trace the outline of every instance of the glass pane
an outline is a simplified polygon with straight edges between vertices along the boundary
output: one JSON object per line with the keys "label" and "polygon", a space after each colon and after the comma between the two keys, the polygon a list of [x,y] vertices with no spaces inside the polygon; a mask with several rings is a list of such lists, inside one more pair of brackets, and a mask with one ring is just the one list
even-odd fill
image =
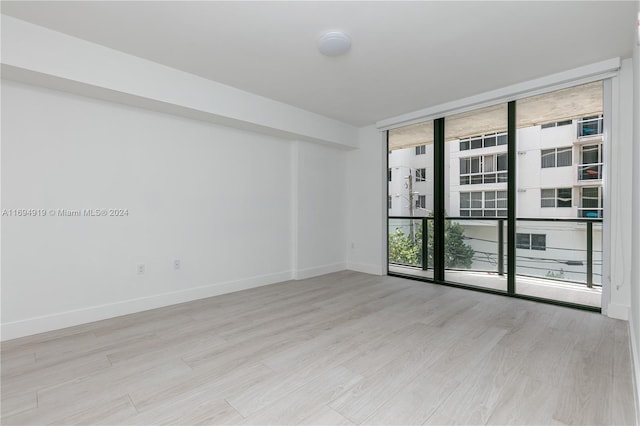
{"label": "glass pane", "polygon": [[[516,232],[521,235],[517,242],[515,264],[516,293],[578,304],[600,307],[601,287],[594,285],[596,264],[592,265],[594,273],[587,279],[587,225],[582,218],[600,218],[602,213],[600,201],[601,175],[599,147],[601,142],[596,134],[603,109],[602,96],[603,82],[595,82],[518,100],[516,105],[517,117],[516,149],[527,154],[517,156],[517,186],[524,189],[517,192],[517,219]],[[601,241],[595,242],[601,236],[593,233],[594,259],[596,246],[600,249]],[[530,154],[540,154],[540,163],[531,160]],[[579,138],[590,132],[587,146]],[[590,179],[588,188],[580,187],[585,179]],[[529,236],[529,248],[526,247],[524,234]],[[554,126],[541,126],[540,123],[554,123]],[[573,201],[573,191],[580,200]],[[601,224],[592,222],[591,227]],[[594,116],[594,122],[587,121]]]}
{"label": "glass pane", "polygon": [[501,154],[497,156],[497,170],[500,171],[506,171],[508,168],[508,159],[507,154]]}
{"label": "glass pane", "polygon": [[[426,122],[391,130],[389,132],[389,145],[388,166],[392,173],[392,178],[388,183],[389,203],[388,241],[389,255],[389,271],[410,275],[425,277],[434,277],[429,253],[423,253],[423,235],[432,248],[432,235],[433,231],[432,220],[422,218],[432,216],[433,208],[433,121]],[[423,228],[427,222],[427,233],[423,232]]]}
{"label": "glass pane", "polygon": [[460,174],[466,174],[470,172],[469,167],[470,169],[470,163],[469,159],[463,158],[461,158],[460,161]]}
{"label": "glass pane", "polygon": [[390,264],[409,266],[422,266],[421,247],[422,249],[422,225],[421,220],[403,219],[393,219],[389,218],[389,260]]}
{"label": "glass pane", "polygon": [[493,155],[486,155],[483,160],[483,164],[484,170],[485,173],[489,172],[493,172],[495,170],[494,166],[495,156]]}
{"label": "glass pane", "polygon": [[471,184],[482,184],[483,182],[483,176],[481,175],[474,175],[472,176],[471,177]]}
{"label": "glass pane", "polygon": [[495,136],[491,136],[489,137],[485,137],[484,142],[484,147],[491,147],[496,145],[496,138]]}
{"label": "glass pane", "polygon": [[497,207],[500,208],[507,208],[507,191],[497,191]]}
{"label": "glass pane", "polygon": [[479,173],[480,171],[480,157],[474,157],[470,159],[471,167],[471,173]]}
{"label": "glass pane", "polygon": [[530,247],[530,234],[518,233],[516,235],[516,247],[518,248],[529,249]]}
{"label": "glass pane", "polygon": [[472,193],[471,194],[471,207],[474,208],[482,208],[482,193],[480,192],[474,192]]}
{"label": "glass pane", "polygon": [[485,174],[484,177],[484,183],[486,184],[491,183],[495,183],[496,181],[496,174]]}
{"label": "glass pane", "polygon": [[572,188],[560,188],[556,191],[558,191],[557,196],[557,206],[560,207],[572,207]]}
{"label": "glass pane", "polygon": [[541,207],[555,207],[556,203],[556,193],[555,189],[542,189],[541,192]]}
{"label": "glass pane", "polygon": [[572,148],[570,147],[568,148],[558,149],[557,152],[557,167],[570,166],[572,165]]}
{"label": "glass pane", "polygon": [[470,206],[470,193],[466,192],[464,193],[460,193],[460,207],[463,208],[469,208]]}
{"label": "glass pane", "polygon": [[596,208],[600,207],[599,194],[599,188],[593,188],[589,187],[587,188],[582,188],[582,207],[587,208]]}
{"label": "glass pane", "polygon": [[480,138],[474,138],[476,139],[471,139],[470,143],[471,145],[471,149],[475,149],[482,148],[482,139]]}
{"label": "glass pane", "polygon": [[534,250],[546,250],[546,235],[544,234],[531,234],[531,249]]}
{"label": "glass pane", "polygon": [[555,198],[555,189],[541,189],[541,197],[544,198]]}
{"label": "glass pane", "polygon": [[588,164],[599,163],[599,149],[598,145],[592,145],[588,146],[584,146],[582,149],[582,164]]}
{"label": "glass pane", "polygon": [[485,191],[485,208],[491,208],[491,209],[495,208],[495,192],[491,191],[487,191],[486,193]]}
{"label": "glass pane", "polygon": [[551,149],[549,150],[542,150],[541,155],[541,167],[544,168],[555,167],[555,157],[556,151],[555,149]]}
{"label": "glass pane", "polygon": [[[499,226],[506,230],[506,221],[495,216],[501,211],[506,217],[506,204],[507,136],[507,104],[495,106],[446,117],[445,122],[445,168],[448,172],[445,176],[446,223],[445,246],[445,281],[506,291],[507,285],[505,268],[506,262],[505,242],[502,241],[503,250],[499,250]],[[463,188],[461,178],[463,161],[469,161],[470,182],[473,186],[468,200],[470,208],[466,208],[466,194],[469,187]],[[497,210],[496,191],[497,187],[504,195],[504,208]],[[470,151],[459,150],[459,141],[470,139]],[[502,232],[503,241],[507,232]],[[498,259],[501,252],[503,259]]]}

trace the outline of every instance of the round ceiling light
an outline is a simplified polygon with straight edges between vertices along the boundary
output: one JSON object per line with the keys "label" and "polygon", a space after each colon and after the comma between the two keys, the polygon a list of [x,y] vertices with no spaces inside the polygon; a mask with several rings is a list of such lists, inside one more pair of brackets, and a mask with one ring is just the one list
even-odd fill
{"label": "round ceiling light", "polygon": [[347,52],[351,46],[351,37],[347,33],[340,31],[330,31],[321,35],[318,40],[318,48],[321,53],[327,56],[338,56]]}

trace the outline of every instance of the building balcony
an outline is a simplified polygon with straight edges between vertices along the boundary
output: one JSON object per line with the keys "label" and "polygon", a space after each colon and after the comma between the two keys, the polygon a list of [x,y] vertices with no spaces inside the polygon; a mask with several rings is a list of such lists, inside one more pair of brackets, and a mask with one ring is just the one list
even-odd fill
{"label": "building balcony", "polygon": [[460,185],[474,185],[483,184],[508,183],[508,171],[499,171],[501,172],[496,172],[474,173],[470,174],[460,175]]}
{"label": "building balcony", "polygon": [[590,181],[584,183],[590,183],[595,180],[602,180],[603,172],[603,163],[591,163],[589,164],[579,164],[577,167],[577,178],[579,182],[586,181]]}
{"label": "building balcony", "polygon": [[580,207],[576,210],[578,210],[578,217],[583,218],[589,218],[593,219],[598,218],[602,218],[603,216],[603,209],[601,208],[593,207],[595,208],[585,207]]}
{"label": "building balcony", "polygon": [[603,131],[603,117],[602,116],[598,117],[594,117],[582,119],[577,121],[577,135],[578,139],[594,137],[602,135]]}

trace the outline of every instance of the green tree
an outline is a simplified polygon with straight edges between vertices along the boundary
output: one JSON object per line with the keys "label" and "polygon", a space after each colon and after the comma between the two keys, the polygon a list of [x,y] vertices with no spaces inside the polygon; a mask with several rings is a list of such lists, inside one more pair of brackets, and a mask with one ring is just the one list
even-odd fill
{"label": "green tree", "polygon": [[[421,265],[422,253],[422,221],[416,225],[413,239],[409,232],[407,235],[401,228],[397,228],[389,234],[389,261],[393,263],[405,264],[418,266]],[[473,248],[464,242],[464,229],[459,223],[445,220],[445,267],[454,269],[458,268],[463,269],[468,269],[472,266],[474,252]],[[428,251],[428,266],[433,266],[433,242],[434,244],[433,220],[428,220],[428,241],[427,245]]]}
{"label": "green tree", "polygon": [[417,232],[415,237],[413,240],[409,234],[405,234],[402,229],[396,227],[396,230],[389,234],[389,261],[395,263],[413,265],[421,265],[421,229]]}

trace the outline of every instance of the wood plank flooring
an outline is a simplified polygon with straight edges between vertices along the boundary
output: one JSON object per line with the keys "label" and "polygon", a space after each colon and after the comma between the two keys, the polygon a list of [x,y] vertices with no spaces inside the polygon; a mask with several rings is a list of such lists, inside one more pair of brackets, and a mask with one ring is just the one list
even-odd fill
{"label": "wood plank flooring", "polygon": [[5,342],[1,346],[1,420],[3,425],[72,424],[281,424],[322,425],[559,424],[636,424],[627,323],[592,313],[401,279],[346,271],[306,280],[283,283],[168,307]]}

